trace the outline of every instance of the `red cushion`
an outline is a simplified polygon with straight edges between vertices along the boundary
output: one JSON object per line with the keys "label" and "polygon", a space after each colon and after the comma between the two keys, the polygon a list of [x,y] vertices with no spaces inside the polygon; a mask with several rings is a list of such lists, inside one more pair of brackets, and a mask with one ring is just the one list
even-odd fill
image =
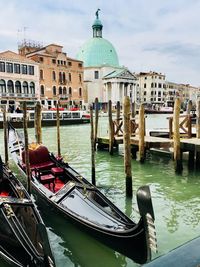
{"label": "red cushion", "polygon": [[[28,152],[29,150],[29,159],[30,165],[35,164],[38,162],[36,152],[36,150],[30,150],[29,148]],[[25,163],[25,149],[22,153],[22,162]]]}
{"label": "red cushion", "polygon": [[3,192],[0,192],[0,196],[2,197],[7,196],[9,196],[9,192],[5,191],[1,191]]}
{"label": "red cushion", "polygon": [[50,160],[49,152],[47,148],[45,146],[41,146],[39,147],[34,151],[36,151],[37,159],[37,163],[39,163],[46,162]]}
{"label": "red cushion", "polygon": [[62,174],[64,170],[62,169],[64,168],[58,167],[53,167],[52,169],[51,167],[51,172],[55,175],[57,175]]}

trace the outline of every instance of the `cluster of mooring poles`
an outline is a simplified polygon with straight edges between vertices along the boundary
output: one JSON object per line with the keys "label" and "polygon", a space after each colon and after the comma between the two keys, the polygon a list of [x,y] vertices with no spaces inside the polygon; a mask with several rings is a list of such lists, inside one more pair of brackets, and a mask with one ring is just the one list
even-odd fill
{"label": "cluster of mooring poles", "polygon": [[[97,137],[98,117],[99,107],[97,97],[95,100],[95,134],[94,141],[91,141],[94,146],[93,154],[96,148],[96,144],[98,144],[98,148],[108,148],[109,153],[113,156],[114,147],[118,148],[118,144],[124,144],[124,166],[126,178],[126,195],[131,197],[132,193],[131,157],[136,159],[136,153],[138,158],[139,162],[144,163],[146,155],[146,150],[151,147],[153,147],[154,142],[156,147],[161,146],[165,143],[173,147],[173,157],[175,170],[178,174],[183,170],[182,153],[187,150],[189,154],[188,163],[188,167],[191,169],[196,159],[196,170],[200,165],[200,146],[199,142],[200,136],[200,101],[197,102],[196,115],[196,137],[192,145],[188,140],[184,141],[180,132],[180,128],[186,131],[183,127],[183,122],[180,122],[180,112],[181,102],[179,98],[176,99],[174,107],[173,117],[169,118],[169,132],[170,138],[161,138],[149,137],[148,141],[145,138],[145,111],[143,103],[139,106],[139,112],[138,123],[136,123],[135,114],[136,116],[135,103],[130,104],[130,98],[125,96],[123,106],[123,120],[120,116],[121,107],[119,101],[117,102],[116,109],[116,119],[113,121],[112,114],[112,102],[108,101],[108,137]],[[187,129],[187,137],[192,138],[192,129],[190,112],[192,107],[192,102],[189,100],[187,108],[187,114],[182,116],[184,119]],[[91,109],[91,124],[93,128],[93,119],[92,106]],[[138,128],[138,135],[136,138],[136,131]],[[94,155],[93,157],[93,165],[94,163]]]}

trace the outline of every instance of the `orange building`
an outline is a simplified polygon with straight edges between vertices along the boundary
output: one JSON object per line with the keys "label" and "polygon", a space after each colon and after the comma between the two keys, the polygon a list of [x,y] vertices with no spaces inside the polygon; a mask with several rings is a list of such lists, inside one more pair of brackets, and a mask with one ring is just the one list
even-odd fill
{"label": "orange building", "polygon": [[62,46],[55,44],[51,44],[44,47],[40,47],[32,45],[29,43],[25,42],[19,46],[19,54],[24,55],[29,58],[39,63],[39,68],[40,98],[41,102],[45,108],[49,108],[54,107],[59,99],[62,106],[68,108],[74,106],[82,107],[84,105],[83,96],[84,98],[83,87],[83,62],[79,60],[73,59],[68,57],[67,54],[62,51]]}

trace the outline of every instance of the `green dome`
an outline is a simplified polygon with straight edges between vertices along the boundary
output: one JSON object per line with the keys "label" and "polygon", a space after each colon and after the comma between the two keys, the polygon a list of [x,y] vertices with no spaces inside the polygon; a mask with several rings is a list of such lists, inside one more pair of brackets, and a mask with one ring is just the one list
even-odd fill
{"label": "green dome", "polygon": [[84,67],[95,67],[99,66],[106,65],[117,67],[119,66],[118,57],[118,56],[115,49],[112,44],[108,41],[106,39],[102,38],[94,37],[96,38],[92,38],[83,45],[79,51],[77,55],[77,59],[83,61],[84,63]]}

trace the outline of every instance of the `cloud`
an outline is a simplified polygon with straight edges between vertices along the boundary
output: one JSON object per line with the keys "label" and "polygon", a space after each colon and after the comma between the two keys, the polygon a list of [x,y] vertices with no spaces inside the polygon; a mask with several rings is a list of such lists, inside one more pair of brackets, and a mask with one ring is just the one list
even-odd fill
{"label": "cloud", "polygon": [[199,76],[198,72],[199,66],[198,60],[199,56],[200,35],[198,33],[198,26],[200,22],[199,9],[200,11],[200,1],[196,0],[184,0],[168,1],[152,0],[150,3],[144,0],[136,1],[128,1],[125,5],[123,0],[116,1],[112,0],[108,1],[98,0],[96,1],[84,0],[41,0],[28,1],[26,0],[1,0],[1,4],[4,8],[4,12],[1,13],[0,28],[1,28],[0,35],[1,40],[0,51],[9,50],[17,51],[17,42],[24,38],[38,41],[46,45],[50,43],[57,43],[64,46],[63,50],[71,57],[75,57],[79,49],[83,43],[92,37],[92,24],[95,18],[95,11],[100,8],[100,18],[103,24],[103,37],[107,39],[114,45],[119,56],[119,60],[121,64],[126,66],[132,71],[154,70],[160,72],[165,72],[166,76],[173,81],[190,83],[196,85],[200,84]]}

